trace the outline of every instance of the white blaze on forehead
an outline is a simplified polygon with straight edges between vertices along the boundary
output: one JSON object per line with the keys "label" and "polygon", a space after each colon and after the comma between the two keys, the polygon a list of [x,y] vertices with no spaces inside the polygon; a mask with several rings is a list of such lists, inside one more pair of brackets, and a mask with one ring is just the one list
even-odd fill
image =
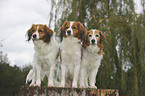
{"label": "white blaze on forehead", "polygon": [[91,40],[92,42],[93,38],[95,40],[95,44],[97,44],[97,41],[95,31],[97,30],[93,29],[92,28],[93,33],[92,36],[90,40],[90,44],[92,44]]}
{"label": "white blaze on forehead", "polygon": [[[69,30],[71,31],[71,35],[73,35],[73,31],[72,26],[74,22],[72,21],[71,20],[69,28],[68,27],[67,31]],[[66,31],[66,35],[68,35],[68,33]]]}
{"label": "white blaze on forehead", "polygon": [[93,34],[92,38],[95,39],[96,39],[95,36],[95,30],[93,28]]}
{"label": "white blaze on forehead", "polygon": [[39,39],[39,35],[38,31],[39,25],[37,25],[36,33],[35,31],[32,35],[32,40],[33,38],[34,40],[33,35],[36,35],[36,38],[34,39]]}
{"label": "white blaze on forehead", "polygon": [[37,34],[37,39],[39,39],[39,35],[38,31],[39,25],[37,27],[36,36]]}
{"label": "white blaze on forehead", "polygon": [[72,20],[70,23],[70,28],[71,28],[74,22]]}

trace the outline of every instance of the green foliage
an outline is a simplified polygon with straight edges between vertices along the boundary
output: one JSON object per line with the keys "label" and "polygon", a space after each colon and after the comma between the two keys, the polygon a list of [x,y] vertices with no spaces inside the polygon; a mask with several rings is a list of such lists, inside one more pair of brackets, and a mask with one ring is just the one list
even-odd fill
{"label": "green foliage", "polygon": [[[64,22],[65,21],[79,21],[89,30],[95,28],[101,30],[105,35],[107,37],[105,42],[104,43],[105,48],[104,49],[104,55],[101,66],[100,66],[96,81],[96,85],[100,88],[111,88],[109,89],[115,88],[119,89],[120,93],[120,96],[144,96],[145,92],[144,90],[145,88],[145,74],[144,76],[145,68],[145,34],[145,13],[145,2],[141,0],[142,4],[143,10],[142,14],[136,14],[135,11],[134,4],[133,0],[116,0],[118,1],[112,0],[78,0],[56,0],[58,1],[51,0],[53,10],[51,10],[51,16],[50,21],[52,21],[52,17],[56,16],[55,17],[54,22],[49,22],[50,24],[54,24],[55,26],[55,32],[59,33],[59,29]],[[102,21],[99,23],[97,22]]]}
{"label": "green foliage", "polygon": [[1,51],[0,58],[0,95],[3,96],[19,96],[19,91],[20,87],[25,85],[25,78],[27,74],[30,69],[29,65],[27,68],[27,66],[22,69],[22,70],[18,67],[16,65],[12,67],[12,65],[11,67],[7,61],[8,60],[7,55],[3,55]]}

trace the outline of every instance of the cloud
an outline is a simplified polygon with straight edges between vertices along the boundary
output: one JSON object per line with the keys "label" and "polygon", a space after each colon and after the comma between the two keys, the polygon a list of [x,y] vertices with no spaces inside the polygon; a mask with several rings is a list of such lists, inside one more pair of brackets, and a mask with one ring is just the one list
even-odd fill
{"label": "cloud", "polygon": [[29,22],[34,23],[32,22],[36,23],[34,22],[38,23],[39,21],[41,24],[41,22],[45,23],[49,22],[47,20],[50,8],[49,7],[48,2],[41,2],[46,0],[5,0],[8,2],[3,2],[3,4],[2,4],[0,9],[1,15],[1,19],[4,24],[5,26],[5,24],[9,24],[13,25],[18,24],[18,25],[23,23],[24,24],[28,23]]}
{"label": "cloud", "polygon": [[33,57],[34,51],[33,44],[30,40],[30,42],[26,42],[26,38],[25,35],[27,31],[31,26],[33,24],[47,24],[48,26],[48,20],[49,16],[50,6],[49,2],[46,1],[48,0],[4,0],[0,1],[0,22],[1,20],[0,27],[1,28],[0,35],[0,40],[4,39],[3,43],[2,41],[3,47],[0,48],[0,51],[2,51],[6,54],[8,54],[8,57],[11,63],[9,64],[12,66],[15,64],[19,66],[22,66],[31,62]]}
{"label": "cloud", "polygon": [[136,13],[140,14],[141,13],[143,12],[143,7],[141,5],[141,0],[134,0],[135,4],[135,9]]}
{"label": "cloud", "polygon": [[2,43],[3,45],[2,50],[3,52],[8,54],[8,57],[10,61],[12,66],[15,64],[17,65],[21,65],[26,64],[32,61],[33,53],[34,53],[33,44],[30,40],[30,42],[26,42],[25,34],[26,34],[28,28],[26,27],[28,26],[17,26],[15,27],[6,29],[5,32],[6,32],[4,38],[3,36],[4,40]]}

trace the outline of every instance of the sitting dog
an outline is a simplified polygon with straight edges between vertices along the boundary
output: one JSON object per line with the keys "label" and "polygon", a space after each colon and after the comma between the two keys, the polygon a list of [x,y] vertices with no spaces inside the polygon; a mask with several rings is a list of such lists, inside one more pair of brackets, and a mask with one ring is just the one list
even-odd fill
{"label": "sitting dog", "polygon": [[[83,53],[81,67],[80,74],[80,78],[79,82],[80,88],[88,88],[86,87],[94,88],[98,88],[95,85],[95,81],[99,66],[100,66],[101,60],[103,56],[103,41],[106,37],[105,36],[102,32],[98,30],[92,29],[93,30],[89,30],[88,33],[88,39],[87,41],[89,42],[85,42],[87,43],[85,44],[89,46],[84,46],[87,48],[83,48]],[[88,79],[89,81],[90,86],[88,86]]]}
{"label": "sitting dog", "polygon": [[[77,87],[79,71],[80,69],[81,57],[81,53],[82,45],[81,43],[85,42],[85,34],[87,34],[87,31],[80,22],[70,21],[66,21],[62,26],[60,29],[60,35],[61,43],[60,47],[61,53],[61,62],[62,60],[61,69],[61,78],[60,87],[71,87],[75,88]],[[71,80],[71,84],[70,86],[66,84],[65,84],[69,78],[70,82]]]}
{"label": "sitting dog", "polygon": [[28,41],[30,41],[32,38],[34,45],[34,49],[35,51],[32,63],[33,65],[33,69],[31,70],[30,71],[27,76],[26,81],[27,82],[28,80],[32,80],[32,81],[30,85],[31,86],[40,86],[41,84],[41,80],[44,78],[45,74],[48,78],[48,86],[50,87],[54,86],[53,82],[54,74],[56,59],[58,55],[59,48],[58,44],[54,38],[53,35],[54,32],[49,28],[45,25],[39,24],[33,24],[32,26],[27,32],[28,37]]}

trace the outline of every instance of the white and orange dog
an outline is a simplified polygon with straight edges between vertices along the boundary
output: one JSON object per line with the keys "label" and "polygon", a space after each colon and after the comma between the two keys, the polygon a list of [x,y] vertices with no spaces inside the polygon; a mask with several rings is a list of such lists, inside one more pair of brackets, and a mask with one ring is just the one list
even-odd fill
{"label": "white and orange dog", "polygon": [[[80,74],[80,78],[79,82],[80,88],[88,88],[86,87],[94,88],[98,88],[95,86],[96,76],[98,71],[99,65],[100,67],[101,60],[103,56],[103,41],[106,37],[105,36],[101,31],[94,29],[90,30],[88,32],[88,42],[85,42],[87,43],[85,44],[89,46],[85,46],[87,48],[83,48],[83,53],[81,67]],[[89,84],[88,83],[89,80]],[[90,84],[90,86],[88,85]]]}
{"label": "white and orange dog", "polygon": [[86,32],[87,34],[87,31],[80,22],[71,21],[67,21],[65,22],[64,23],[60,29],[60,35],[61,43],[60,47],[61,51],[61,58],[62,62],[61,67],[61,78],[60,87],[64,87],[68,86],[66,84],[68,77],[71,81],[71,85],[70,87],[76,88],[78,83],[78,77],[80,69],[81,57],[81,52],[82,44],[80,44],[85,42],[85,37],[84,39]]}
{"label": "white and orange dog", "polygon": [[28,80],[32,80],[31,84],[29,85],[32,86],[40,86],[41,84],[41,80],[44,78],[45,74],[48,78],[48,86],[50,87],[54,86],[53,82],[55,66],[56,64],[56,59],[58,54],[59,48],[57,41],[54,39],[53,34],[54,32],[49,28],[45,25],[39,24],[33,24],[31,28],[27,31],[28,39],[29,42],[32,38],[34,45],[34,49],[35,51],[32,63],[33,65],[33,69],[31,70],[30,71],[27,76],[26,81],[27,82]]}

